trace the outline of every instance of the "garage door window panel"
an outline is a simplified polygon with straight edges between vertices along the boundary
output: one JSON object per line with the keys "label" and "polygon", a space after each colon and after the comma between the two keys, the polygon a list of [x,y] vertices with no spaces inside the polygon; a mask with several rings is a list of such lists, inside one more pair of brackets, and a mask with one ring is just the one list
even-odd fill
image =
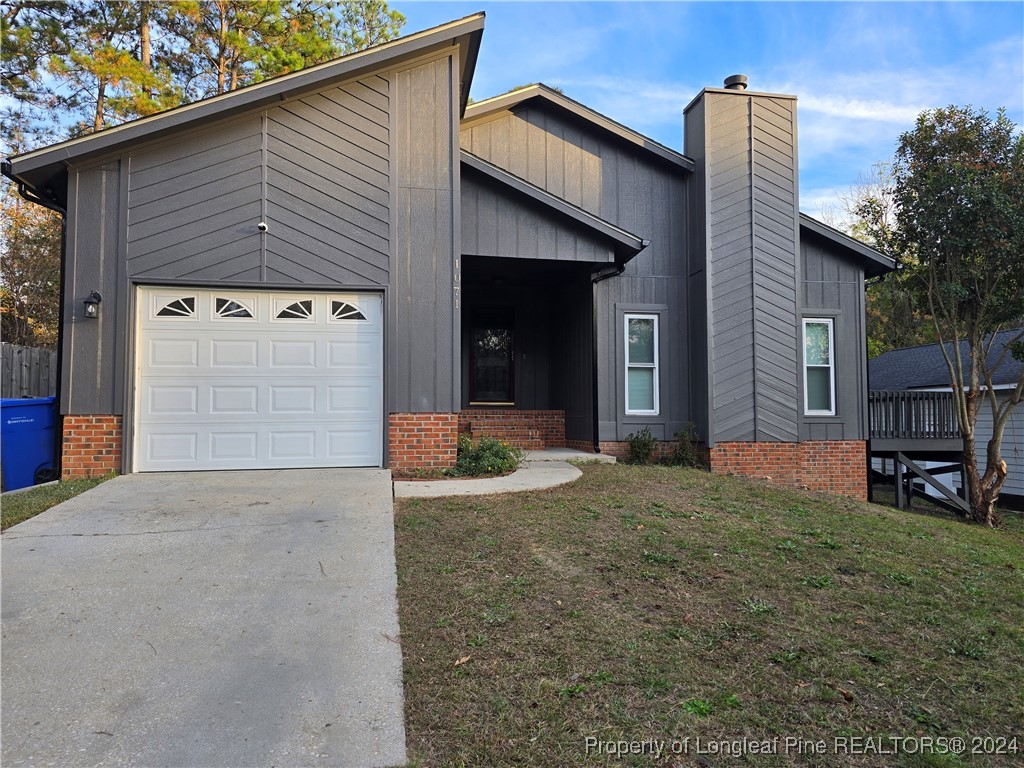
{"label": "garage door window panel", "polygon": [[344,301],[332,300],[332,310],[331,319],[337,321],[365,321],[366,319],[363,313],[354,305]]}
{"label": "garage door window panel", "polygon": [[314,304],[312,299],[305,299],[297,301],[291,300],[281,300],[275,300],[275,318],[279,320],[292,320],[315,321],[314,308]]}
{"label": "garage door window panel", "polygon": [[251,300],[247,301],[240,298],[234,298],[216,297],[215,302],[214,313],[215,317],[222,319],[254,319],[254,314],[253,309],[256,303]]}
{"label": "garage door window panel", "polygon": [[173,299],[165,303],[160,299],[157,301],[163,305],[156,313],[156,317],[167,318],[194,318],[196,315],[196,300],[195,296],[186,296]]}

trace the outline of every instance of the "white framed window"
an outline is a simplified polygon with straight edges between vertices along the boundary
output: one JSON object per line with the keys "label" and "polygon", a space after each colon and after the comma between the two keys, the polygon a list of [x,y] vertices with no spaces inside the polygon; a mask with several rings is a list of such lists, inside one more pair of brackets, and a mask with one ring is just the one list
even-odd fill
{"label": "white framed window", "polygon": [[659,411],[659,316],[655,314],[624,314],[625,351],[625,414],[646,415],[657,415]]}
{"label": "white framed window", "polygon": [[804,370],[804,414],[811,416],[831,416],[836,414],[834,346],[834,321],[830,318],[804,318],[803,324]]}

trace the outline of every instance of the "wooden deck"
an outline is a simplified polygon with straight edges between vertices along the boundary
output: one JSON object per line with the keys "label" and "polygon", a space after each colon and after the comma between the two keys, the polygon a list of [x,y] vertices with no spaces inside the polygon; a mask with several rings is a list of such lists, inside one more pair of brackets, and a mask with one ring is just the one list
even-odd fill
{"label": "wooden deck", "polygon": [[868,399],[871,446],[872,453],[893,453],[898,451],[908,455],[930,453],[958,454],[963,451],[952,392],[892,391],[870,391]]}
{"label": "wooden deck", "polygon": [[[893,459],[893,476],[873,472],[877,477],[891,480],[895,486],[897,506],[902,509],[912,505],[916,481],[931,487],[944,498],[929,497],[929,501],[964,513],[969,508],[961,495],[964,486],[963,449],[952,392],[892,391],[869,391],[870,451],[872,458]],[[939,481],[937,476],[960,472],[961,486],[960,493]],[[943,461],[951,463],[939,467],[923,468],[914,459],[932,462]]]}

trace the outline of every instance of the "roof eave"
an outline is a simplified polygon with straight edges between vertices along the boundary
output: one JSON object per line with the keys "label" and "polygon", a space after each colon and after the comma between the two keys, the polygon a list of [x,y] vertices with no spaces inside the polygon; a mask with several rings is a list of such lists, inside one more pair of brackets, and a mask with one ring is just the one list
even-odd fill
{"label": "roof eave", "polygon": [[800,224],[816,234],[830,240],[850,252],[861,260],[865,268],[865,276],[872,277],[895,271],[896,267],[895,261],[867,245],[815,219],[807,214],[800,212]]}
{"label": "roof eave", "polygon": [[404,37],[318,65],[230,92],[185,105],[85,136],[35,150],[9,159],[12,177],[28,182],[27,176],[56,165],[64,165],[111,153],[127,144],[155,139],[207,120],[227,117],[271,104],[334,82],[341,82],[378,69],[391,60],[417,56],[452,45],[460,44],[460,114],[465,111],[484,25],[484,13],[480,12],[452,22]]}
{"label": "roof eave", "polygon": [[465,150],[461,150],[461,164],[466,166],[567,217],[612,242],[617,262],[626,263],[648,246],[650,242],[552,194],[543,189],[500,168]]}
{"label": "roof eave", "polygon": [[508,110],[530,99],[539,98],[605,130],[632,144],[653,154],[685,170],[692,172],[696,166],[692,159],[667,147],[543,84],[539,83],[472,104],[467,109],[463,119],[476,120],[501,111]]}

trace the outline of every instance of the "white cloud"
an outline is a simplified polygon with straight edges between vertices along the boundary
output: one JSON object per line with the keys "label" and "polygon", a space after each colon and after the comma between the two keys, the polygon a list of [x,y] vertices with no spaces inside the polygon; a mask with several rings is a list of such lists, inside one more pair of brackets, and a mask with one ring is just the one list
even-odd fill
{"label": "white cloud", "polygon": [[914,104],[897,103],[878,100],[866,100],[853,96],[808,94],[799,98],[800,109],[804,112],[815,112],[832,117],[847,119],[872,121],[901,124],[912,123],[918,114],[928,106],[924,103]]}

